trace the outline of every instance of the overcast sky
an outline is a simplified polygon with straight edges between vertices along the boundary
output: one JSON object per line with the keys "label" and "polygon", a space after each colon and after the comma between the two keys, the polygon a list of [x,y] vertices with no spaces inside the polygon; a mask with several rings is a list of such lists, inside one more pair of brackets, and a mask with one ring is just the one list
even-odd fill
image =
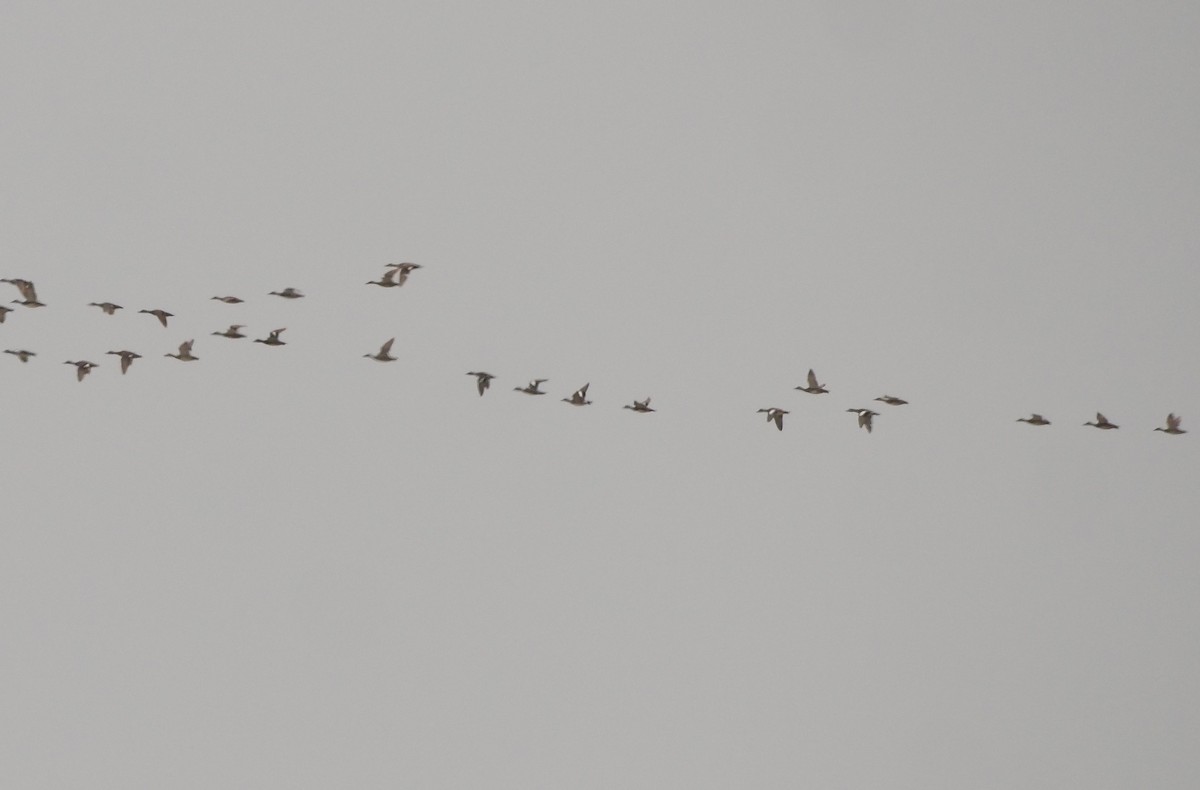
{"label": "overcast sky", "polygon": [[[9,3],[0,8],[0,277],[32,279],[46,308],[10,307],[0,346],[38,352],[27,364],[0,357],[4,412],[0,565],[0,783],[7,787],[554,788],[1195,788],[1200,780],[1198,445],[1200,430],[1200,7],[1193,3],[667,2]],[[390,261],[422,263],[402,289],[367,286]],[[283,348],[211,336],[236,322],[254,339],[285,326]],[[872,405],[881,413],[869,435],[845,409]],[[587,381],[593,405],[577,409],[559,401]],[[394,364],[362,359],[395,335]],[[811,366],[831,393],[796,392]],[[1154,433],[1173,410],[1192,435]],[[550,379],[541,398],[512,392],[533,377]],[[199,363],[163,358],[192,337]],[[125,377],[108,350],[142,353]],[[481,399],[467,370],[498,376]],[[755,410],[789,409],[782,433]],[[64,360],[101,363],[83,383]],[[636,415],[620,406],[650,396],[656,413]],[[1083,428],[1099,409],[1121,430]],[[1033,411],[1054,422],[1041,429],[1014,422]],[[293,302],[266,295],[289,285],[308,295]],[[87,303],[108,300],[126,307],[110,318]],[[872,401],[885,392],[911,401],[897,408]],[[168,329],[138,309],[175,313]]]}

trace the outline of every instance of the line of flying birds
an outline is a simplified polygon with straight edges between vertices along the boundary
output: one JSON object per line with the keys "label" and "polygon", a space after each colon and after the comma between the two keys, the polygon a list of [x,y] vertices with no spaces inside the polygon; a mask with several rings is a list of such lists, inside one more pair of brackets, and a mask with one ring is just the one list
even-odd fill
{"label": "line of flying birds", "polygon": [[[390,288],[403,286],[414,271],[423,267],[417,263],[405,262],[388,264],[379,280],[366,281],[368,285]],[[12,284],[18,289],[22,298],[12,302],[30,308],[44,307],[32,282],[18,278],[1,278],[0,282]],[[870,433],[873,428],[873,420],[881,414],[869,408],[852,408],[845,411],[857,414],[858,426]],[[796,390],[815,395],[826,394],[830,391],[819,382],[815,372],[809,369],[805,386],[796,386]],[[777,407],[757,409],[782,432],[784,417],[791,412]],[[1180,426],[1182,418],[1172,413],[1167,416],[1165,426],[1153,429],[1172,435],[1187,433]],[[395,338],[391,338],[375,353],[362,356],[381,362],[392,362],[398,359],[390,354]],[[192,352],[194,340],[190,339],[179,345],[178,353],[164,355],[186,362],[199,360]],[[483,396],[496,376],[483,371],[471,371],[466,374],[475,377],[479,395]],[[589,384],[585,384],[568,397],[560,400],[576,406],[586,406],[593,402],[587,399]],[[140,359],[142,355],[127,350],[105,352],[119,357],[122,375],[126,373],[135,359]],[[86,360],[68,361],[63,364],[75,365],[77,380],[81,382],[98,364]],[[540,388],[549,379],[533,379],[525,387],[515,387],[515,391],[530,395],[548,394]],[[286,328],[271,330],[267,338],[257,338],[253,342],[271,346],[287,345],[280,337]],[[232,339],[246,338],[242,324],[232,324],[226,330],[210,334]],[[1095,420],[1083,424],[1105,431],[1120,428],[1098,412]],[[173,314],[161,309],[143,309],[138,311],[155,317],[165,329]],[[305,295],[291,286],[268,294],[286,299],[302,299]],[[655,412],[648,398],[622,407],[640,413]],[[88,303],[111,316],[124,307],[108,301]],[[1052,423],[1038,413],[1016,420],[1035,426],[1046,426]],[[890,406],[907,405],[906,400],[889,394],[873,399]],[[36,355],[33,351],[8,349],[4,353],[16,356],[23,364]],[[214,296],[210,298],[227,304],[241,304],[244,300],[235,296]],[[0,325],[14,308],[0,304]]]}

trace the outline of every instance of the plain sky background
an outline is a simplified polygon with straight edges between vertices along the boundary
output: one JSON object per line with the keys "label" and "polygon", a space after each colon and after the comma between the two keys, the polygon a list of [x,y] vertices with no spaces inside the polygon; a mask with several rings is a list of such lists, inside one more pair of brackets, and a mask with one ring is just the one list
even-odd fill
{"label": "plain sky background", "polygon": [[[1195,788],[1200,781],[1200,629],[1198,625],[1200,353],[1200,5],[1184,2],[791,2],[54,3],[9,1],[0,10],[0,276],[33,279],[47,308],[10,313],[0,345],[39,352],[28,365],[0,357],[4,412],[0,565],[0,785],[16,788],[1047,788]],[[912,402],[883,412],[870,436],[845,412],[887,392]],[[424,264],[401,290],[363,285],[400,259]],[[236,321],[254,338],[287,326],[282,349],[210,336]],[[792,390],[812,366],[832,392],[819,398]],[[578,410],[558,401],[587,380],[594,405]],[[1188,436],[1155,434],[1169,410],[1184,415]],[[769,405],[791,410],[782,434],[754,411]],[[551,379],[542,399],[511,392],[533,376]],[[1099,409],[1123,427],[1108,433],[1081,427]],[[362,360],[393,335],[398,363]],[[123,378],[107,349],[144,354]],[[161,358],[194,336],[197,364]],[[102,363],[82,385],[64,359]],[[136,310],[160,307],[177,314],[169,330]],[[659,412],[639,416],[619,407],[649,395]],[[482,399],[466,370],[499,376]],[[1040,430],[1014,421],[1033,410],[1055,422]],[[288,285],[309,295],[291,303],[265,294]],[[127,307],[112,318],[85,304],[106,299]]]}

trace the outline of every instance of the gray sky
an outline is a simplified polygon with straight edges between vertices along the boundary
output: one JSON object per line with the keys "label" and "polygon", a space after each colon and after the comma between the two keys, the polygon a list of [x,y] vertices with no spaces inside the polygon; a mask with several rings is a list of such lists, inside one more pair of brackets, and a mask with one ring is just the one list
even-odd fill
{"label": "gray sky", "polygon": [[[0,358],[7,421],[0,471],[7,497],[0,550],[0,669],[9,682],[0,714],[0,784],[13,787],[980,788],[1195,788],[1200,774],[1192,736],[1199,727],[1196,437],[1153,433],[1170,410],[1199,427],[1200,7],[1187,3],[287,3],[6,3],[0,15],[0,275],[34,280],[46,309],[18,308],[0,328],[0,346],[38,351],[30,364]],[[845,411],[886,393],[907,397],[866,435]],[[402,290],[364,286],[398,259],[424,264]],[[282,349],[210,336],[236,322],[254,338],[287,326]],[[819,398],[792,390],[812,366],[832,392]],[[557,401],[588,380],[594,405],[578,410]],[[781,434],[754,412],[769,405],[791,410]],[[484,399],[464,372],[480,368],[499,376]],[[511,392],[533,376],[551,379],[543,399]],[[362,360],[394,334],[398,363]],[[199,364],[161,358],[192,336]],[[107,349],[144,354],[124,378]],[[102,363],[81,385],[63,359]],[[659,412],[637,416],[619,406],[649,395]],[[168,330],[136,310],[159,307],[177,314]],[[310,295],[293,303],[265,295],[290,284]],[[1042,430],[1013,422],[1033,410],[1055,421]],[[1100,409],[1122,430],[1081,428]],[[127,307],[112,318],[85,304],[106,299]]]}

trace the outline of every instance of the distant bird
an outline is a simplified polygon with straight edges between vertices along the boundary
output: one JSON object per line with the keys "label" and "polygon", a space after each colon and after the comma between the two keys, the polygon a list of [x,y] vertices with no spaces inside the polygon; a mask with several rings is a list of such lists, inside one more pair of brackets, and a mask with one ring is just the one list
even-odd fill
{"label": "distant bird", "polygon": [[539,388],[541,384],[548,382],[548,379],[533,379],[526,387],[515,387],[513,391],[517,391],[533,395],[538,395],[547,394]]}
{"label": "distant bird", "polygon": [[280,329],[272,330],[267,339],[255,339],[253,342],[266,344],[272,346],[279,346],[287,344],[279,338],[280,333],[286,330],[286,328],[282,328]]}
{"label": "distant bird", "polygon": [[390,355],[390,351],[395,339],[394,337],[384,343],[376,354],[365,354],[364,357],[373,359],[378,361],[385,362],[396,361],[396,357]]}
{"label": "distant bird", "polygon": [[1186,433],[1187,431],[1179,427],[1181,423],[1181,418],[1171,413],[1166,417],[1166,426],[1153,429],[1164,433],[1174,435]]}
{"label": "distant bird", "polygon": [[274,295],[289,299],[303,298],[304,294],[291,287],[287,287],[283,291],[277,292],[270,292],[270,295]]}
{"label": "distant bird", "polygon": [[148,310],[144,309],[139,311],[139,313],[149,314],[157,318],[165,329],[168,325],[167,319],[175,316],[161,309]]}
{"label": "distant bird", "polygon": [[490,381],[496,377],[490,373],[482,372],[468,372],[467,375],[475,376],[477,380],[477,388],[480,396],[483,396],[485,391],[490,388]]}
{"label": "distant bird", "polygon": [[389,276],[394,272],[393,282],[396,287],[403,286],[411,272],[423,267],[417,263],[407,263],[389,264],[386,266],[393,271],[385,274],[383,279],[387,280]]}
{"label": "distant bird", "polygon": [[384,273],[379,281],[368,281],[364,284],[371,284],[383,287],[397,287],[396,277],[399,273],[399,269],[390,269]]}
{"label": "distant bird", "polygon": [[1096,417],[1096,422],[1088,422],[1084,423],[1084,426],[1091,426],[1106,430],[1115,429],[1119,428],[1119,426],[1110,422],[1103,414],[1097,412]]}
{"label": "distant bird", "polygon": [[650,407],[651,398],[647,397],[645,400],[641,401],[634,400],[632,405],[624,405],[623,408],[643,413],[652,412],[657,411]]}
{"label": "distant bird", "polygon": [[116,310],[123,309],[122,306],[109,302],[96,303],[92,302],[87,306],[95,306],[100,308],[106,315],[114,315]]}
{"label": "distant bird", "polygon": [[228,329],[223,332],[212,332],[211,334],[235,339],[247,337],[247,336],[239,331],[244,325],[236,325],[231,325]]}
{"label": "distant bird", "polygon": [[586,399],[587,393],[590,383],[585,383],[582,387],[577,390],[568,398],[561,399],[562,401],[579,406],[592,404],[592,402]]}
{"label": "distant bird", "polygon": [[37,353],[26,350],[5,350],[4,353],[14,355],[23,363],[27,363],[30,357],[36,356]]}
{"label": "distant bird", "polygon": [[861,408],[846,409],[850,412],[858,413],[858,424],[860,428],[865,428],[870,433],[872,432],[874,416],[879,416],[879,414],[869,409]]}
{"label": "distant bird", "polygon": [[4,323],[7,313],[12,312],[13,309],[5,306],[0,306],[0,323]]}
{"label": "distant bird", "polygon": [[1018,418],[1017,421],[1026,423],[1037,426],[1042,426],[1051,424],[1049,420],[1045,419],[1042,415],[1034,413],[1028,418]]}
{"label": "distant bird", "polygon": [[898,406],[899,405],[907,405],[908,401],[889,395],[884,395],[873,400],[882,402],[888,405]]}
{"label": "distant bird", "polygon": [[8,282],[16,286],[22,295],[23,300],[13,300],[13,303],[20,304],[29,307],[40,307],[46,305],[38,300],[35,288],[32,282],[21,279],[6,279],[2,282]]}
{"label": "distant bird", "polygon": [[783,416],[791,412],[778,408],[773,407],[769,408],[759,408],[756,413],[765,413],[767,421],[773,421],[779,431],[783,431]]}
{"label": "distant bird", "polygon": [[126,374],[134,359],[141,358],[141,355],[127,350],[109,351],[105,354],[115,355],[119,356],[122,375]]}
{"label": "distant bird", "polygon": [[198,361],[199,358],[191,354],[194,340],[189,340],[180,344],[177,354],[168,353],[163,356],[175,358],[184,361]]}
{"label": "distant bird", "polygon": [[823,385],[819,384],[814,372],[811,368],[807,376],[807,386],[798,386],[794,388],[811,394],[824,394],[829,392]]}
{"label": "distant bird", "polygon": [[242,303],[245,301],[235,296],[213,296],[210,300],[216,300],[228,304],[237,304]]}
{"label": "distant bird", "polygon": [[82,382],[85,376],[94,368],[98,366],[97,364],[87,361],[68,361],[63,364],[69,364],[77,367],[77,381]]}

